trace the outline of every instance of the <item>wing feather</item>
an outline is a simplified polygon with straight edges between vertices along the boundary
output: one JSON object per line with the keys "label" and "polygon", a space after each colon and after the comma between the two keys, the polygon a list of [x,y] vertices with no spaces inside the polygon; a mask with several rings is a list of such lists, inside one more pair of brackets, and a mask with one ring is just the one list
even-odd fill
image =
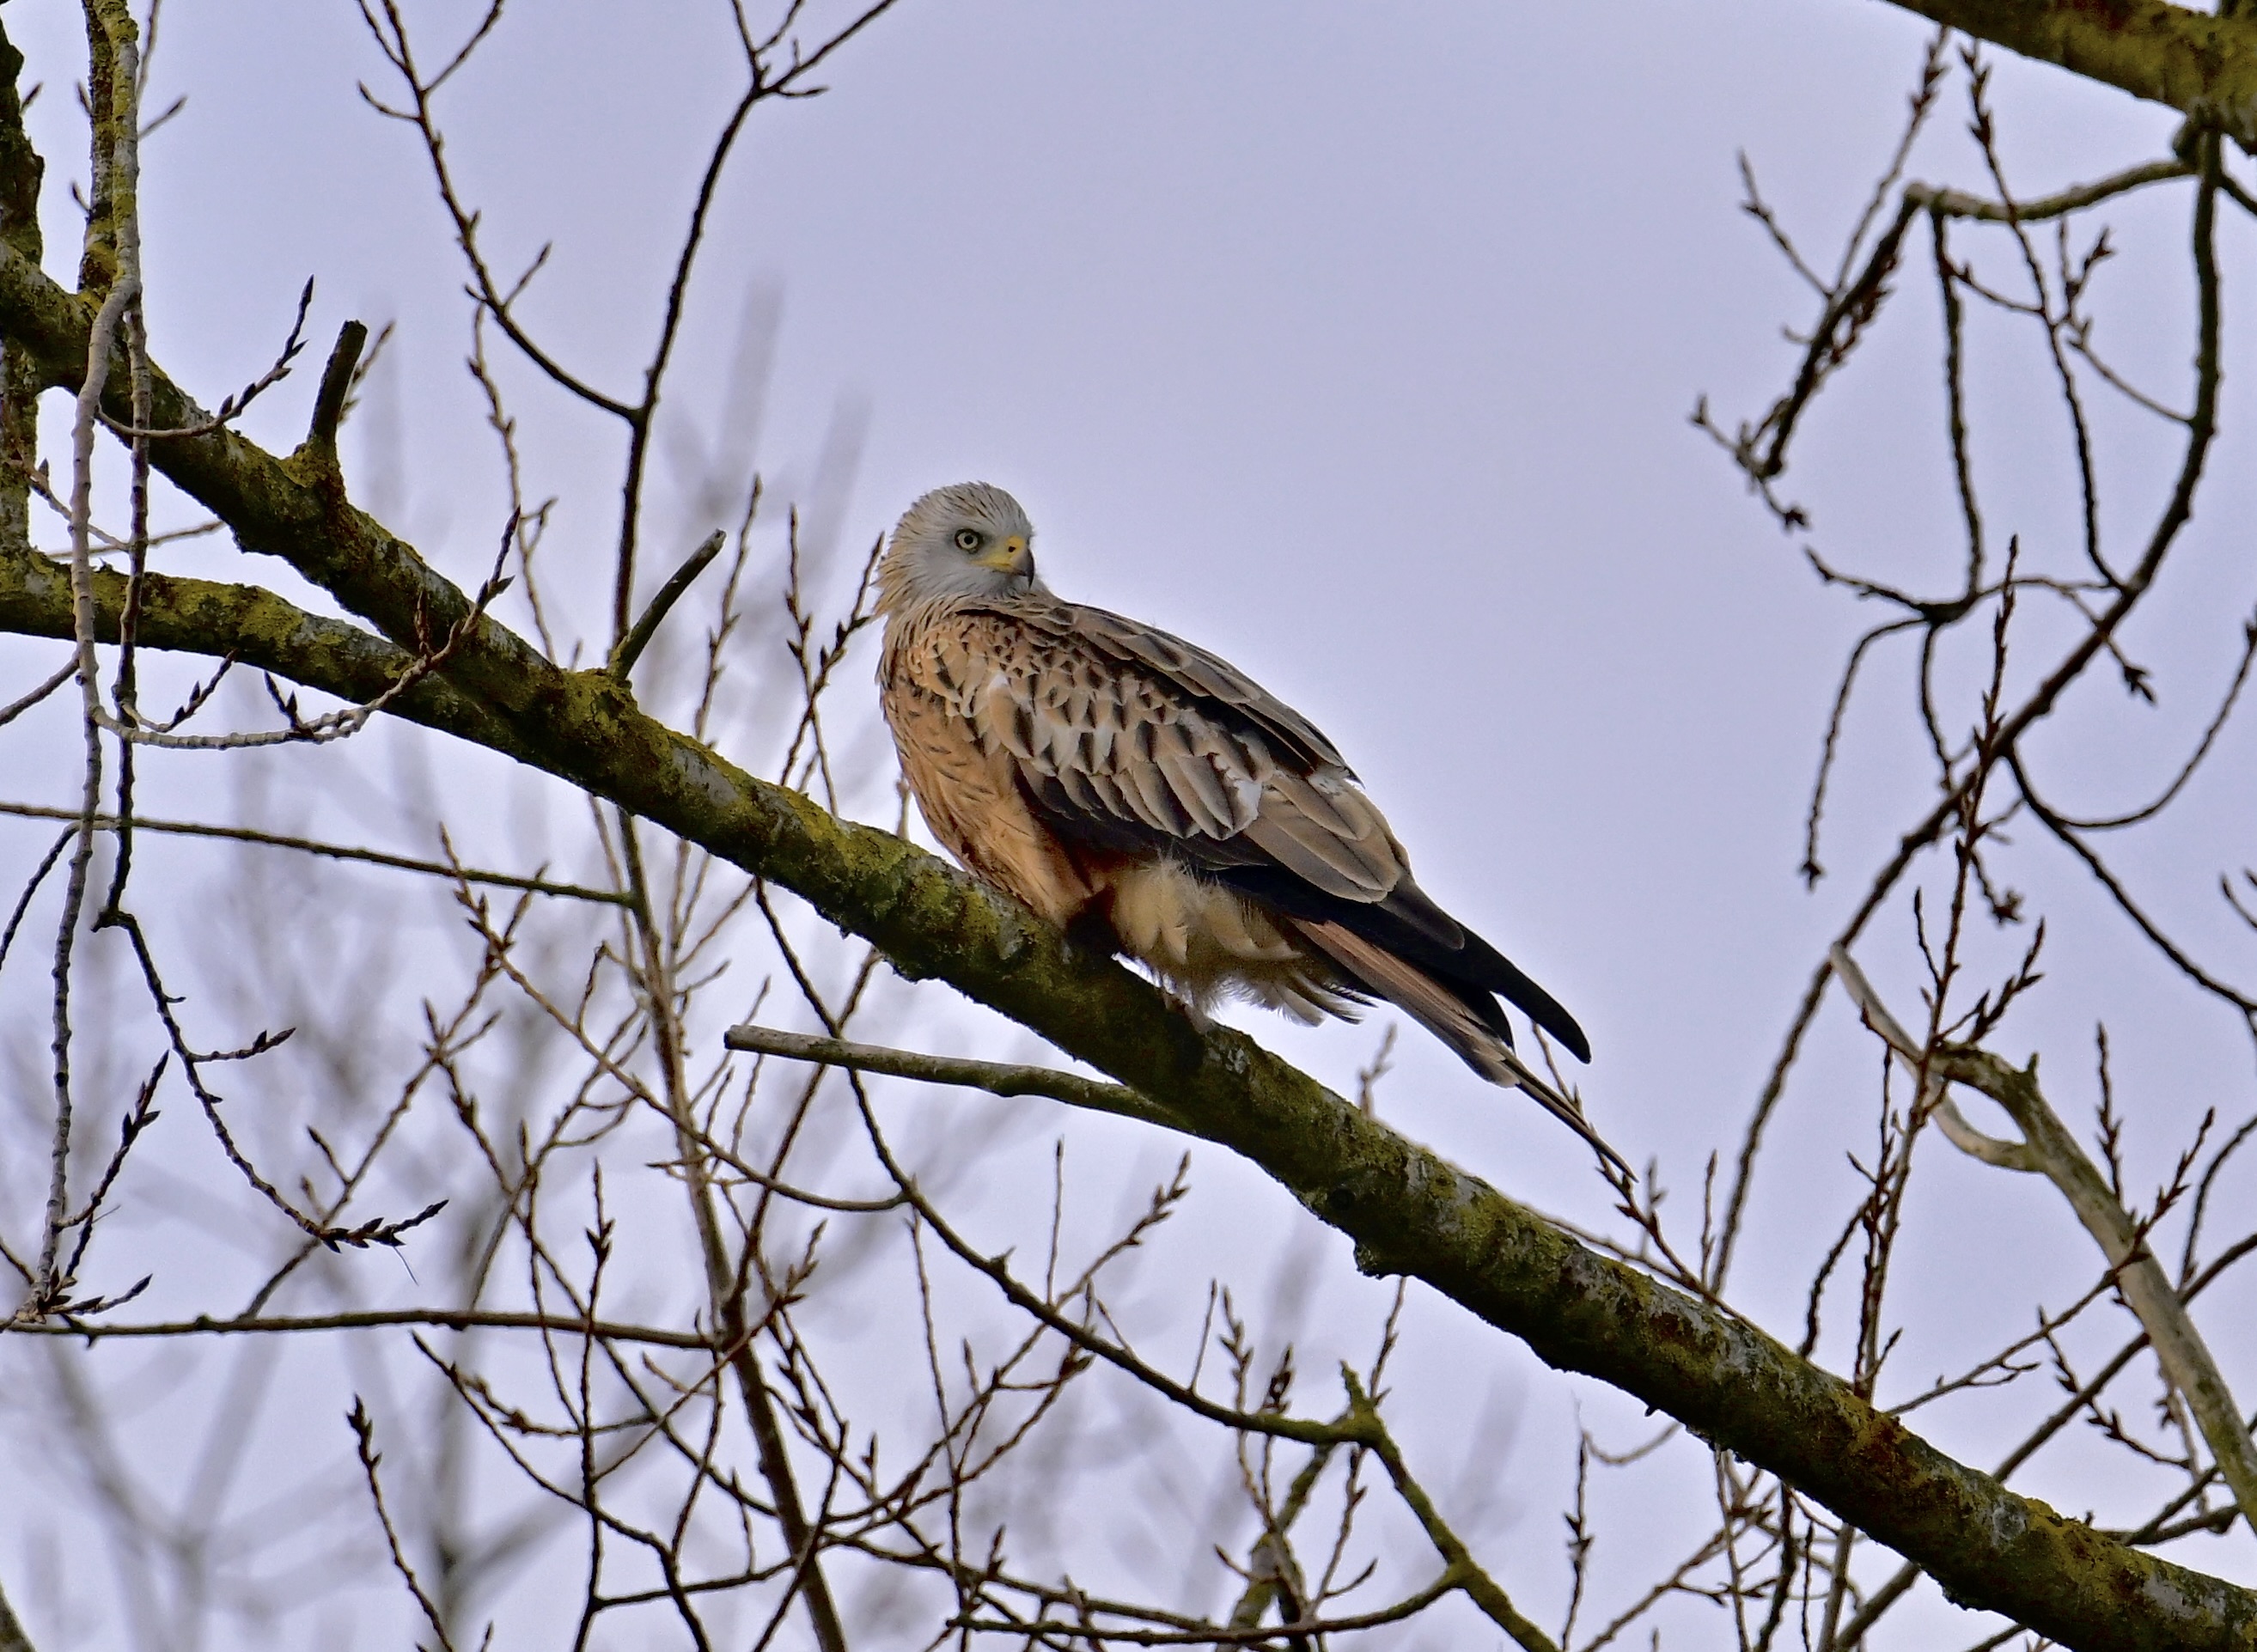
{"label": "wing feather", "polygon": [[1008,611],[1023,623],[1178,685],[1191,698],[1214,702],[1264,732],[1307,766],[1346,766],[1337,749],[1316,727],[1229,664],[1180,638],[1100,609],[1066,603],[1047,593],[1031,592],[1008,604]]}
{"label": "wing feather", "polygon": [[1362,794],[1339,786],[1321,787],[1288,771],[1279,771],[1271,782],[1297,810],[1319,826],[1343,838],[1355,841],[1385,837],[1387,827],[1376,810]]}
{"label": "wing feather", "polygon": [[1190,823],[1157,764],[1150,761],[1132,762],[1115,772],[1139,819],[1169,839],[1180,839],[1189,832]]}
{"label": "wing feather", "polygon": [[1022,764],[1036,762],[1044,742],[1037,725],[1037,702],[1021,690],[1024,670],[1012,671],[1001,662],[974,691],[973,721],[986,745],[1000,746]]}
{"label": "wing feather", "polygon": [[1365,904],[1384,898],[1388,882],[1369,858],[1356,852],[1357,845],[1346,842],[1291,808],[1269,806],[1276,793],[1265,791],[1263,809],[1246,830],[1245,837],[1277,863],[1324,893],[1342,900]]}
{"label": "wing feather", "polygon": [[[1203,835],[1218,839],[1232,837],[1239,824],[1229,793],[1206,750],[1195,750],[1183,722],[1170,721],[1156,730],[1153,745],[1157,766],[1184,810]],[[1211,743],[1204,739],[1199,743],[1203,747]]]}
{"label": "wing feather", "polygon": [[1093,773],[1108,773],[1113,766],[1115,749],[1121,737],[1118,702],[1101,697],[1093,703],[1086,759]]}
{"label": "wing feather", "polygon": [[[1323,948],[1336,964],[1351,950],[1367,967],[1350,973],[1419,1016],[1452,1017],[1425,994],[1438,991],[1510,1047],[1510,1028],[1490,995],[1501,994],[1584,1060],[1588,1042],[1566,1009],[1496,950],[1446,914],[1412,880],[1406,855],[1322,732],[1228,664],[1170,634],[1038,591],[1008,599],[956,602],[923,624],[923,638],[897,645],[889,627],[885,672],[922,669],[973,724],[983,748],[1013,766],[1035,816],[1064,844],[1085,843],[1136,858],[1166,857],[1298,921],[1305,935],[1348,934],[1356,944]],[[1385,971],[1369,964],[1372,948],[1397,960]]]}
{"label": "wing feather", "polygon": [[1069,766],[1055,769],[1055,777],[1059,787],[1074,808],[1093,815],[1106,810],[1107,805],[1096,793],[1093,775],[1084,768]]}
{"label": "wing feather", "polygon": [[1125,796],[1115,777],[1101,766],[1093,766],[1085,777],[1098,810],[1117,818],[1134,815],[1135,811]]}

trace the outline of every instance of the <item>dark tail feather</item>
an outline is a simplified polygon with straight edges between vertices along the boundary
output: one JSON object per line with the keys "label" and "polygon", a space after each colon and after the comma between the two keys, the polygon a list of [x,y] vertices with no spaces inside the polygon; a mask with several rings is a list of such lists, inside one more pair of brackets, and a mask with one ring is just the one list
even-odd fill
{"label": "dark tail feather", "polygon": [[[1560,1093],[1522,1060],[1501,1034],[1466,999],[1402,958],[1334,921],[1300,920],[1293,926],[1360,988],[1397,1005],[1461,1056],[1475,1071],[1498,1085],[1523,1090],[1626,1174],[1633,1174],[1628,1163],[1595,1133],[1574,1099]],[[1490,1000],[1491,1015],[1502,1016]]]}
{"label": "dark tail feather", "polygon": [[[1327,922],[1340,927],[1442,983],[1462,983],[1462,989],[1502,995],[1580,1061],[1590,1061],[1590,1047],[1583,1030],[1557,999],[1483,939],[1451,918],[1406,876],[1383,901],[1368,904],[1327,895],[1296,876],[1275,866],[1220,865],[1209,873],[1229,886],[1296,919],[1305,929]],[[1509,1045],[1511,1033],[1500,1020],[1496,1029]]]}

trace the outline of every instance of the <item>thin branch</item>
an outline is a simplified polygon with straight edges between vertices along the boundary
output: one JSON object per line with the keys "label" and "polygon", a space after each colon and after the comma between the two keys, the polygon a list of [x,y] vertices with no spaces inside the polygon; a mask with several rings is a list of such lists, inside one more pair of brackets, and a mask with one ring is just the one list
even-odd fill
{"label": "thin branch", "polygon": [[718,1345],[711,1335],[618,1322],[502,1310],[419,1308],[357,1310],[325,1315],[262,1316],[222,1318],[202,1316],[185,1320],[141,1323],[25,1324],[0,1326],[0,1334],[48,1336],[86,1340],[173,1338],[200,1336],[290,1335],[313,1331],[427,1326],[449,1330],[520,1330],[593,1338],[601,1341],[713,1352]]}
{"label": "thin branch", "polygon": [[651,601],[632,628],[626,632],[612,652],[606,669],[612,677],[624,682],[668,614],[725,545],[727,535],[724,530],[716,530],[692,552]]}
{"label": "thin branch", "polygon": [[1001,1097],[1039,1096],[1174,1130],[1196,1133],[1191,1124],[1123,1086],[1052,1070],[910,1052],[750,1025],[730,1027],[723,1039],[727,1048],[982,1091]]}
{"label": "thin branch", "polygon": [[[446,879],[605,904],[626,905],[630,898],[619,893],[520,875],[481,870],[256,830],[207,823],[156,820],[136,814],[131,823],[135,830],[254,844],[300,851],[328,858],[364,863]],[[78,812],[54,807],[0,801],[0,815],[37,819],[76,820]],[[115,815],[98,815],[93,819],[96,830],[113,830],[118,823]]]}
{"label": "thin branch", "polygon": [[2168,1379],[2186,1398],[2245,1516],[2257,1522],[2257,1449],[2221,1373],[2145,1237],[2037,1088],[2034,1065],[2019,1071],[1989,1051],[1963,1045],[1921,1045],[1896,1022],[1843,947],[1833,953],[1835,971],[1871,1027],[1893,1051],[1936,1084],[1963,1083],[2000,1104],[2024,1134],[2020,1143],[2003,1143],[1985,1136],[1963,1149],[1996,1166],[2042,1174],[2053,1183],[2099,1246],[2119,1281],[2121,1294],[2147,1331]]}
{"label": "thin branch", "polygon": [[[48,679],[14,702],[0,709],[0,725],[4,725],[44,701],[74,678],[81,668],[81,663],[75,654]],[[75,819],[78,812],[71,810],[65,817]]]}
{"label": "thin branch", "polygon": [[2008,199],[1987,200],[1951,188],[1914,182],[1907,186],[1906,195],[1915,206],[1949,218],[2007,223],[2027,223],[2055,219],[2084,209],[2110,199],[2156,183],[2195,177],[2199,168],[2176,158],[2142,164],[2096,180],[2021,203]]}

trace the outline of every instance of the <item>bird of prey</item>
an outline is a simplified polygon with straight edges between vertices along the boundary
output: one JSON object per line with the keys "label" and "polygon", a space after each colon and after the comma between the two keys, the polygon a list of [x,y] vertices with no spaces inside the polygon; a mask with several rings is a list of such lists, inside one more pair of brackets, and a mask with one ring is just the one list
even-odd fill
{"label": "bird of prey", "polygon": [[1543,1080],[1516,1052],[1499,994],[1581,1061],[1590,1059],[1586,1035],[1559,1002],[1491,946],[1447,915],[1414,883],[1404,851],[1332,743],[1309,722],[1218,657],[1150,625],[1055,597],[1037,576],[1029,518],[1001,489],[975,482],[927,492],[902,516],[879,566],[879,611],[887,620],[879,683],[905,778],[937,839],[970,871],[1072,935],[1095,938],[1144,964],[1195,1017],[1232,994],[1313,1023],[1383,998],[1410,1014],[1492,1083],[1524,1090],[1620,1166],[1574,1100]]}

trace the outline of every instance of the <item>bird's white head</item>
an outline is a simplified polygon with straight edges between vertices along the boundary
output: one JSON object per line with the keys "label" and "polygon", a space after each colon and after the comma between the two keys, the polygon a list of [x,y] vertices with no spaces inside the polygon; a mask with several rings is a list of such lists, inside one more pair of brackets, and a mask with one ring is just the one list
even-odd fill
{"label": "bird's white head", "polygon": [[916,499],[896,524],[879,569],[879,611],[891,615],[942,598],[1009,597],[1038,588],[1032,550],[1033,529],[1022,506],[1003,490],[984,483],[966,483],[937,489]]}

